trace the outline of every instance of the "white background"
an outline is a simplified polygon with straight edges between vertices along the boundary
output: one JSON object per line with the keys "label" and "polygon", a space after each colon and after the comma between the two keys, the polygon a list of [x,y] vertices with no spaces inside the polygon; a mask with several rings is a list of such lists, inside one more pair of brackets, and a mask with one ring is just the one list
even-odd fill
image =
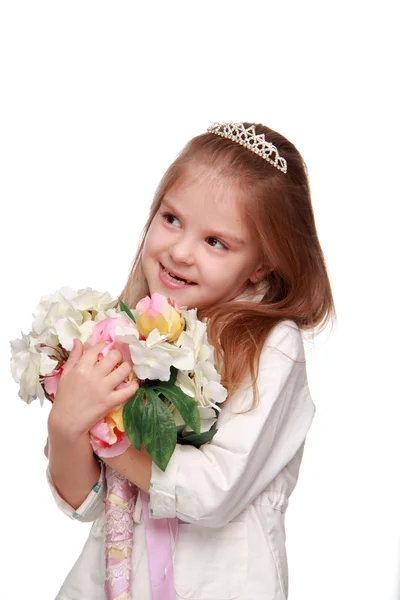
{"label": "white background", "polygon": [[329,270],[339,316],[336,330],[307,345],[310,387],[318,412],[308,439],[300,480],[287,513],[287,540],[290,568],[290,600],[392,600],[400,598],[398,581],[400,519],[398,417],[399,396],[397,380],[399,354],[398,285],[398,225],[395,217],[398,201],[399,121],[395,85],[398,78],[398,28],[394,2],[177,2],[31,1],[7,0],[0,7],[0,75],[1,315],[1,492],[2,600],[32,598],[52,600],[87,536],[89,526],[70,521],[55,508],[46,484],[44,450],[48,406],[22,404],[9,372],[9,340],[30,329],[32,313],[40,296],[64,285],[109,290],[115,297],[123,287],[155,187],[166,168],[187,140],[215,121],[245,120],[265,123],[295,142],[309,167],[317,227]]}

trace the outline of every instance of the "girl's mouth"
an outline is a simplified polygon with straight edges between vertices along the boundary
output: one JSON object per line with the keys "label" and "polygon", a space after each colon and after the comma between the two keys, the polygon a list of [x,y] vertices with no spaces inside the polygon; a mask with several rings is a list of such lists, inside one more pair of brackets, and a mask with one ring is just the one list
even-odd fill
{"label": "girl's mouth", "polygon": [[160,277],[162,281],[168,285],[168,282],[171,287],[185,287],[189,286],[196,285],[196,283],[192,281],[187,280],[169,271],[160,263]]}

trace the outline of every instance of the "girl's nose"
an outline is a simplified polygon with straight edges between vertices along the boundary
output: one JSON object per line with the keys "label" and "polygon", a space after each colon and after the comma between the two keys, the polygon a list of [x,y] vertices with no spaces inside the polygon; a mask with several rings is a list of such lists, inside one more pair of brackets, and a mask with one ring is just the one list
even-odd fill
{"label": "girl's nose", "polygon": [[176,263],[193,264],[194,260],[194,254],[193,245],[189,240],[185,240],[181,239],[169,248],[169,254],[173,261]]}

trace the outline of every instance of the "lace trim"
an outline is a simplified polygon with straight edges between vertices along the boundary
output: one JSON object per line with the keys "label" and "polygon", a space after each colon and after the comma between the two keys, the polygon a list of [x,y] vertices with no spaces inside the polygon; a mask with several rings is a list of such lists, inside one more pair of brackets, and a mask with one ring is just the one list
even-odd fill
{"label": "lace trim", "polygon": [[129,560],[125,559],[121,560],[114,564],[109,564],[106,574],[106,581],[110,581],[112,586],[118,579],[125,578],[128,582],[130,577],[131,571],[131,559],[129,556]]}
{"label": "lace trim", "polygon": [[[107,600],[131,600],[132,556],[134,523],[133,518],[134,506],[137,494],[137,488],[115,470],[107,467],[106,474],[108,492],[106,501],[105,520],[105,526],[106,588],[106,594]],[[121,553],[121,558],[114,555],[113,550]],[[117,595],[117,589],[121,593]]]}
{"label": "lace trim", "polygon": [[122,535],[122,539],[132,538],[134,525],[132,515],[130,518],[128,513],[122,516],[119,514],[115,514],[110,512],[106,515],[105,528],[106,537],[115,541],[120,541]]}
{"label": "lace trim", "polygon": [[134,502],[134,498],[128,501],[130,502],[123,501],[123,503],[119,504],[117,504],[113,502],[108,497],[107,500],[107,504],[111,504],[113,512],[118,512],[122,514],[124,514],[128,512],[132,513],[133,512]]}
{"label": "lace trim", "polygon": [[114,494],[118,491],[123,494],[124,494],[127,486],[133,490],[136,487],[132,483],[125,478],[119,473],[116,471],[114,469],[110,475],[107,474],[107,480],[108,488],[112,490]]}
{"label": "lace trim", "polygon": [[114,599],[116,600],[131,600],[131,595],[126,592],[121,593],[119,596]]}
{"label": "lace trim", "polygon": [[118,541],[114,541],[116,540],[110,541],[106,541],[105,548],[106,546],[106,550],[110,550],[114,549],[116,550],[123,551],[129,547],[127,543],[128,542],[129,544],[130,538],[129,538]]}

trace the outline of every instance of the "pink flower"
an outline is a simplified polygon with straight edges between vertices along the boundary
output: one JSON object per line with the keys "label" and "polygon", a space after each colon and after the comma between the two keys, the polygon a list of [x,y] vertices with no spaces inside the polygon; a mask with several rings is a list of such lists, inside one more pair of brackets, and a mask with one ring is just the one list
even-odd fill
{"label": "pink flower", "polygon": [[[130,442],[124,431],[123,418],[123,407],[119,407],[108,414],[100,421],[90,429],[90,438],[94,451],[101,457],[113,457],[124,453],[129,446]],[[101,341],[108,343],[99,355],[99,360],[106,356],[110,350],[115,349],[120,350],[122,357],[122,361],[126,361],[133,365],[128,344],[119,341],[115,339],[115,329],[120,324],[132,323],[125,318],[108,318],[95,325],[91,336],[87,343],[90,347]],[[46,392],[53,401],[54,399],[62,373],[63,367],[62,365],[59,370],[53,372],[43,378],[43,385]],[[132,370],[126,380],[119,385],[116,389],[126,386],[133,380],[134,374]]]}
{"label": "pink flower", "polygon": [[124,432],[122,417],[123,406],[118,409],[110,413],[90,430],[90,436],[92,447],[97,455],[104,458],[118,456],[124,453],[131,444],[128,438]]}
{"label": "pink flower", "polygon": [[184,329],[185,323],[177,304],[172,300],[158,293],[153,293],[151,297],[147,296],[137,303],[136,309],[138,313],[137,323],[137,327],[142,337],[146,339],[153,330],[157,329],[161,335],[168,335],[166,341],[171,342],[176,340],[180,335]]}
{"label": "pink flower", "polygon": [[63,369],[63,365],[58,370],[51,373],[43,377],[43,386],[46,392],[53,402],[55,397],[55,396],[61,376]]}
{"label": "pink flower", "polygon": [[[123,406],[106,415],[103,419],[90,429],[90,436],[92,445],[95,452],[101,457],[110,457],[117,456],[124,453],[129,446],[130,442],[125,433],[122,415]],[[122,318],[108,318],[98,322],[94,328],[91,336],[87,343],[92,346],[102,341],[107,342],[107,346],[103,349],[99,356],[99,361],[113,349],[120,350],[122,357],[122,361],[126,361],[133,365],[128,344],[115,339],[116,336],[115,331],[118,325],[132,324],[130,320]],[[116,389],[126,386],[133,380],[134,374],[132,370],[127,378]]]}
{"label": "pink flower", "polygon": [[97,323],[93,329],[92,334],[87,343],[92,346],[102,341],[107,342],[107,346],[102,351],[102,357],[106,356],[110,350],[115,349],[119,350],[122,355],[122,360],[132,363],[130,352],[128,344],[115,339],[115,330],[118,325],[132,324],[130,320],[122,318],[107,318]]}

